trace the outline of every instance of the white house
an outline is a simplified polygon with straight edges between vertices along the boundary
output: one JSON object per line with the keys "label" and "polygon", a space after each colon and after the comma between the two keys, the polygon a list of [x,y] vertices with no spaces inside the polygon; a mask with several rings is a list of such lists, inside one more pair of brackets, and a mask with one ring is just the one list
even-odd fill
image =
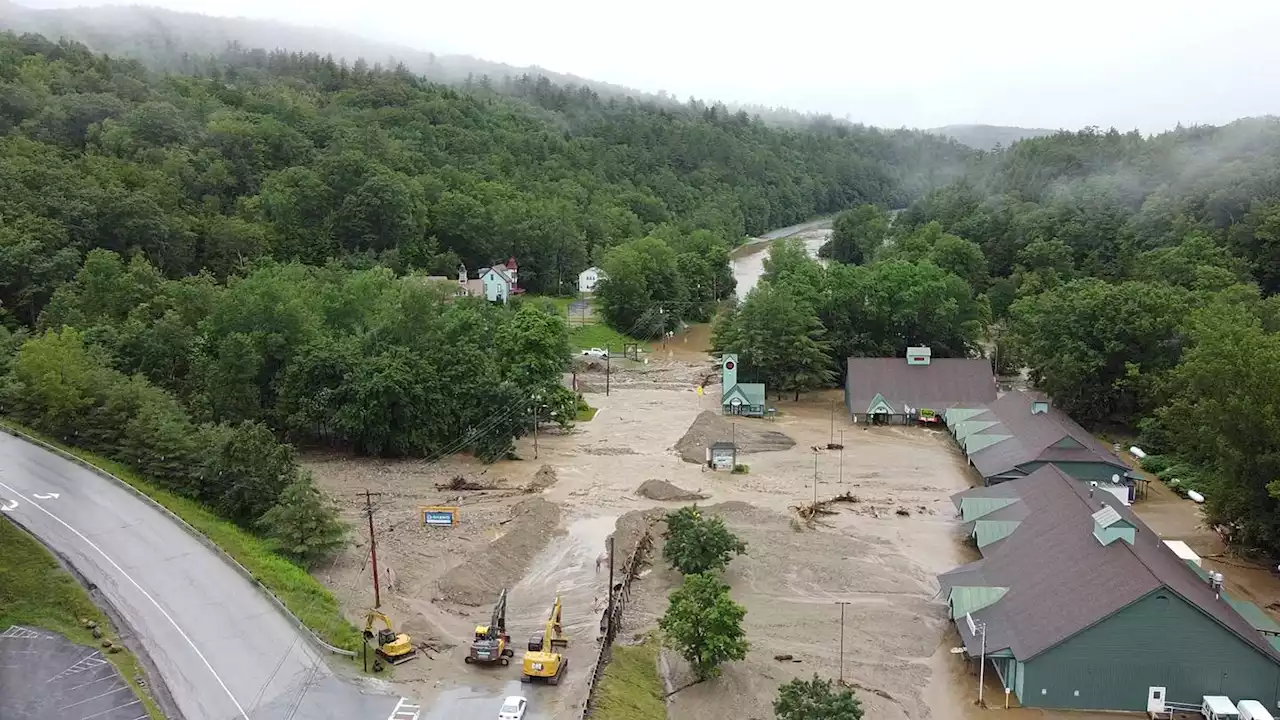
{"label": "white house", "polygon": [[510,295],[519,294],[523,291],[518,285],[518,270],[516,261],[513,256],[504,264],[496,265],[482,270],[479,275],[479,279],[482,285],[484,297],[491,302],[501,302],[505,304]]}
{"label": "white house", "polygon": [[579,292],[584,293],[589,293],[593,292],[599,280],[606,277],[605,273],[598,267],[593,266],[584,270],[579,274],[578,285]]}

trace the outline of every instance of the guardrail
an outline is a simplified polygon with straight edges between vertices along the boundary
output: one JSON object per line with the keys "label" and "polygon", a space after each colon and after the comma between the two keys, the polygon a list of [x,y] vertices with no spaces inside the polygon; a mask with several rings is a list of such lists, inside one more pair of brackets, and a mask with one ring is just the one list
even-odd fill
{"label": "guardrail", "polygon": [[201,532],[164,506],[122,479],[76,455],[6,425],[0,424],[0,431],[40,447],[86,469],[115,484],[168,517],[218,556],[265,595],[283,616],[299,629],[305,637],[320,649],[331,653],[355,658],[356,652],[329,645],[307,626],[268,588],[264,585],[247,569]]}
{"label": "guardrail", "polygon": [[583,705],[581,717],[585,719],[590,716],[596,686],[602,676],[609,652],[621,623],[623,614],[630,595],[631,583],[639,574],[645,555],[653,545],[651,527],[645,530],[622,567],[620,581],[610,588],[608,607],[601,619],[601,630],[603,637],[588,682],[587,698]]}

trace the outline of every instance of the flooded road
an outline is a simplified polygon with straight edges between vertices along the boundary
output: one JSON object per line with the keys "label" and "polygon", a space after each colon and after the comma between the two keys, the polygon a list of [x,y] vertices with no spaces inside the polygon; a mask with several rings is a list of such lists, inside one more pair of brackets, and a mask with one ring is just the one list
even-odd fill
{"label": "flooded road", "polygon": [[819,249],[830,237],[832,218],[824,218],[811,222],[772,231],[734,250],[729,257],[736,283],[736,296],[741,299],[754,288],[763,272],[763,264],[774,241],[784,238],[799,236],[811,256],[816,257]]}

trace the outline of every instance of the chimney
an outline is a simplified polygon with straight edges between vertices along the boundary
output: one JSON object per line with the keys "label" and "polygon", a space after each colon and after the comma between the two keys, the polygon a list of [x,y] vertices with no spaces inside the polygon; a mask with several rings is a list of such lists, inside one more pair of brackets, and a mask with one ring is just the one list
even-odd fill
{"label": "chimney", "polygon": [[907,365],[921,365],[926,366],[930,364],[931,354],[931,348],[927,347],[907,347]]}

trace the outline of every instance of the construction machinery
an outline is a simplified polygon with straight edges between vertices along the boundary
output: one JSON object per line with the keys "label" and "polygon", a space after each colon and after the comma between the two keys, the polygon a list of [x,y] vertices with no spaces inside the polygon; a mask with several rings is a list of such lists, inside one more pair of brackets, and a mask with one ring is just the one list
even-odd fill
{"label": "construction machinery", "polygon": [[[396,665],[409,661],[417,656],[417,650],[413,645],[409,635],[402,633],[396,633],[389,618],[381,612],[374,610],[367,615],[365,628],[363,634],[366,642],[374,641],[376,646],[375,651],[376,655],[392,665]],[[384,627],[374,632],[374,621],[380,621]]]}
{"label": "construction machinery", "polygon": [[568,642],[563,636],[561,598],[557,595],[549,617],[542,632],[531,637],[528,644],[528,651],[523,655],[521,681],[527,683],[543,679],[548,685],[557,685],[567,670],[568,660],[559,652],[567,648]]}
{"label": "construction machinery", "polygon": [[510,638],[506,629],[507,590],[503,589],[494,607],[489,625],[476,625],[474,638],[469,653],[464,659],[467,664],[479,663],[484,664],[499,662],[505,666],[509,664],[509,658],[514,657],[514,651],[510,646]]}

